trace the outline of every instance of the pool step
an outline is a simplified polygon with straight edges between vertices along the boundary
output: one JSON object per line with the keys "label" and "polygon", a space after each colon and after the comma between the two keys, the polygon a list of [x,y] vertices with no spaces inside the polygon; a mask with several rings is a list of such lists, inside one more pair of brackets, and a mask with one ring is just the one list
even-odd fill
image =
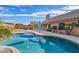
{"label": "pool step", "polygon": [[6,46],[10,46],[17,45],[25,42],[23,41],[16,40],[15,42],[15,40],[11,40],[11,41],[5,43]]}

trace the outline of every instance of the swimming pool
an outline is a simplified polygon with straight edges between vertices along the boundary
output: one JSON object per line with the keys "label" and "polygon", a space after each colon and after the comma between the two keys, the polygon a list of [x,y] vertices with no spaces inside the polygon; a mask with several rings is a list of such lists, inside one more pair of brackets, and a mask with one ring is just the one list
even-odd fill
{"label": "swimming pool", "polygon": [[79,45],[73,42],[69,41],[66,39],[57,37],[49,36],[41,36],[30,34],[18,33],[20,34],[17,34],[13,35],[11,39],[3,42],[2,45],[12,46],[16,48],[22,53],[66,53],[64,52],[68,53],[66,52],[73,53],[78,53],[79,51]]}

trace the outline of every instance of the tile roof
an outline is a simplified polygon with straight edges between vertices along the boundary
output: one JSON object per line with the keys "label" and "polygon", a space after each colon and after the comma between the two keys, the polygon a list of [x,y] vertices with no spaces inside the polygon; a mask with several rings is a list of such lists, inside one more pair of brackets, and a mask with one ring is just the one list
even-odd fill
{"label": "tile roof", "polygon": [[48,20],[46,20],[42,23],[47,23],[53,21],[62,20],[66,20],[67,19],[79,17],[79,9],[75,9],[77,10],[74,10],[70,12],[57,16],[51,18]]}

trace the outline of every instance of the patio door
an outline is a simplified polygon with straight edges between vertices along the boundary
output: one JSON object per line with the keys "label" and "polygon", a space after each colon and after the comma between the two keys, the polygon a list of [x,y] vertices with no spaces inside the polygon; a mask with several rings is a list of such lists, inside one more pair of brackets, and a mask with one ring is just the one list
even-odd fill
{"label": "patio door", "polygon": [[51,24],[48,24],[48,29],[52,28],[51,27]]}

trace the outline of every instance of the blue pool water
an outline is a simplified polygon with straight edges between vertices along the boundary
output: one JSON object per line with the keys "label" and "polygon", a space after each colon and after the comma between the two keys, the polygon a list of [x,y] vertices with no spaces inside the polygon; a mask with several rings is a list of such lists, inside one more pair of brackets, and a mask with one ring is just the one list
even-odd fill
{"label": "blue pool water", "polygon": [[78,53],[79,51],[79,45],[75,43],[62,38],[49,36],[40,36],[31,34],[27,34],[19,33],[21,34],[17,34],[13,35],[11,39],[6,41],[1,44],[3,45],[12,46],[18,49],[20,52],[25,53],[63,53],[67,52],[74,53]]}

